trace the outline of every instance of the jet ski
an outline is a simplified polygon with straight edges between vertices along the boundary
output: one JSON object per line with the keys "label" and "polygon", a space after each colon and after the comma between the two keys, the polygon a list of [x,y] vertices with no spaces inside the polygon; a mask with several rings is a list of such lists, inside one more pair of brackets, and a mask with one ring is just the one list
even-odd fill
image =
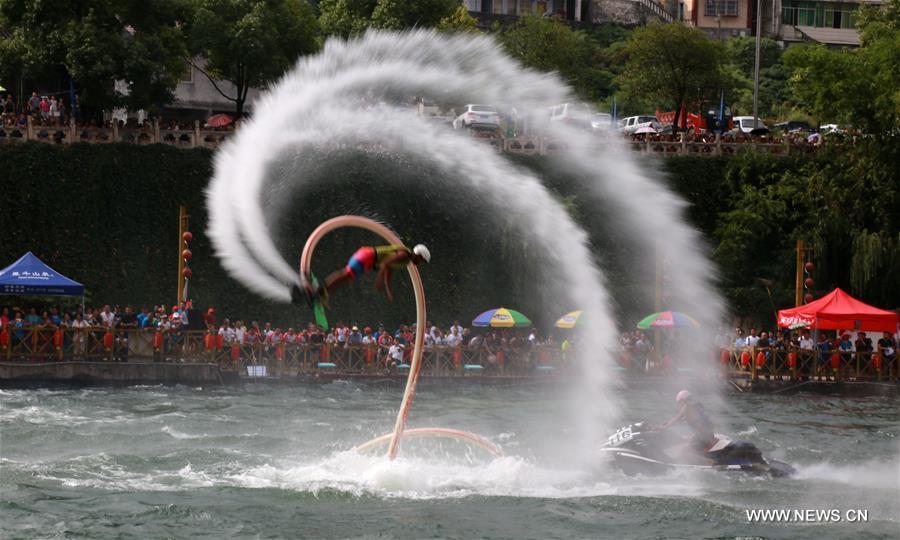
{"label": "jet ski", "polygon": [[600,451],[628,476],[640,475],[651,476],[665,473],[675,469],[691,469],[733,471],[761,476],[779,477],[790,476],[796,472],[792,465],[774,460],[767,460],[753,443],[746,441],[735,441],[716,433],[714,443],[702,454],[690,448],[685,439],[667,431],[654,431],[644,423],[636,423],[618,429],[601,447]]}

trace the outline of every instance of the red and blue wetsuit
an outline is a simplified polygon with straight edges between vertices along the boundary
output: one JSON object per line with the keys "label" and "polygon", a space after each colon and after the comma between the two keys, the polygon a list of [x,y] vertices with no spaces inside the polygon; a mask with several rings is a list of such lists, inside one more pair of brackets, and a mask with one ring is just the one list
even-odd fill
{"label": "red and blue wetsuit", "polygon": [[[350,258],[344,270],[351,275],[354,279],[365,272],[373,270],[378,265],[386,259],[401,250],[410,251],[402,245],[387,245],[383,246],[365,246],[358,249]],[[408,257],[405,261],[397,263],[391,265],[392,268],[403,268],[409,264],[410,259]]]}

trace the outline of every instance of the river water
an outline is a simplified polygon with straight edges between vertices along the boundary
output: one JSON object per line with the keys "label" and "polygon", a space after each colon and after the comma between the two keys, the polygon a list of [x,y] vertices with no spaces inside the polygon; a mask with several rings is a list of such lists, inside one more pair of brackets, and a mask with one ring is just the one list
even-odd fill
{"label": "river water", "polygon": [[[732,437],[753,440],[766,455],[792,463],[800,470],[794,478],[767,480],[709,472],[676,473],[657,478],[628,478],[602,467],[581,465],[569,447],[574,424],[566,420],[567,406],[557,391],[538,386],[479,386],[421,387],[410,417],[410,427],[439,426],[474,431],[501,445],[507,456],[496,458],[453,441],[409,441],[397,462],[349,451],[354,446],[391,430],[402,390],[395,385],[341,383],[289,386],[246,385],[242,388],[213,389],[152,387],[118,389],[6,390],[0,392],[0,538],[737,538],[897,538],[900,533],[900,399],[869,397],[727,395],[718,421]],[[626,389],[625,408],[636,419],[666,420],[669,389],[639,386]],[[750,523],[746,509],[839,510],[843,523]],[[847,511],[867,510],[868,522],[847,522]]]}

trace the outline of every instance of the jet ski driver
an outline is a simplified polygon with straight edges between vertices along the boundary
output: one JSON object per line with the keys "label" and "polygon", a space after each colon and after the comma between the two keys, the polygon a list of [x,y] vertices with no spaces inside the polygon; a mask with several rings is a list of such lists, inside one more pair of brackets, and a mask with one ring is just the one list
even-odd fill
{"label": "jet ski driver", "polygon": [[657,431],[664,431],[678,422],[685,421],[692,430],[693,434],[687,446],[705,455],[708,449],[714,445],[716,440],[712,423],[706,413],[702,405],[693,401],[690,392],[682,389],[676,396],[676,402],[679,408],[677,415],[669,421],[657,428]]}

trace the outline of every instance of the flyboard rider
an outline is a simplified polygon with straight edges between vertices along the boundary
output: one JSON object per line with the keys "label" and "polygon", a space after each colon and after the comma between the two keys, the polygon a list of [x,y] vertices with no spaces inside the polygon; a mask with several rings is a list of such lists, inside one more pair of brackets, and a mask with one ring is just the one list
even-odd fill
{"label": "flyboard rider", "polygon": [[686,422],[693,432],[692,436],[689,442],[689,447],[702,455],[706,453],[708,449],[714,445],[716,441],[713,425],[701,404],[695,403],[687,390],[681,390],[676,396],[676,400],[679,410],[676,416],[658,428],[657,431],[663,431],[682,421]]}
{"label": "flyboard rider", "polygon": [[410,249],[401,245],[365,246],[360,248],[353,254],[344,268],[334,271],[315,290],[308,282],[304,292],[299,286],[292,287],[292,299],[296,304],[305,294],[307,302],[311,304],[318,299],[326,304],[330,293],[336,288],[346,283],[351,282],[364,273],[378,268],[375,283],[376,290],[383,290],[388,300],[393,302],[393,295],[390,282],[393,270],[405,268],[409,264],[417,265],[421,262],[430,262],[431,257],[430,252],[426,246],[421,243]]}

